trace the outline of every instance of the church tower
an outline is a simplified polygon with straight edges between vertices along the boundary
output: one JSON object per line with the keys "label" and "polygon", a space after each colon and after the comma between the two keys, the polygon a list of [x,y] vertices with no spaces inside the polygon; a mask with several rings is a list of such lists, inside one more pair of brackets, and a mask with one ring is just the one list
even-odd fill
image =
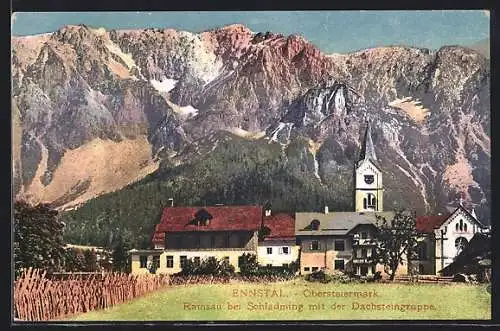
{"label": "church tower", "polygon": [[371,135],[371,127],[368,121],[359,161],[356,163],[355,170],[355,212],[383,211],[383,194],[382,173],[378,164]]}

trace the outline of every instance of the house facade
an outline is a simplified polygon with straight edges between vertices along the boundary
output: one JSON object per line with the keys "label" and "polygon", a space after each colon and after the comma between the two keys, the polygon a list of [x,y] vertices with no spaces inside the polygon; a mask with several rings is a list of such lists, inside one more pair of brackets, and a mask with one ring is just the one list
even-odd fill
{"label": "house facade", "polygon": [[275,267],[285,267],[297,261],[299,257],[299,246],[296,241],[295,232],[295,220],[293,216],[287,214],[281,213],[274,215],[272,214],[270,209],[266,209],[263,222],[262,234],[258,244],[258,249],[257,254],[258,264],[262,266]]}
{"label": "house facade", "polygon": [[[258,240],[258,233],[262,224],[262,214],[263,210],[261,206],[217,206],[213,207],[175,207],[165,208],[160,224],[156,228],[153,238],[153,244],[157,250],[130,250],[132,262],[132,274],[148,273],[148,261],[156,264],[156,273],[174,274],[180,272],[187,259],[192,259],[196,263],[213,256],[220,260],[225,259],[235,267],[235,272],[239,271],[239,257],[245,253],[257,254]],[[163,237],[163,247],[160,241]]]}
{"label": "house facade", "polygon": [[[390,219],[394,216],[394,212],[331,212],[325,211],[325,213],[296,213],[295,233],[300,244],[300,274],[306,274],[321,270],[330,273],[337,271],[347,272],[362,276],[372,276],[377,271],[383,271],[383,266],[372,262],[372,256],[375,250],[376,221],[376,215]],[[397,269],[398,274],[407,274],[407,262]]]}

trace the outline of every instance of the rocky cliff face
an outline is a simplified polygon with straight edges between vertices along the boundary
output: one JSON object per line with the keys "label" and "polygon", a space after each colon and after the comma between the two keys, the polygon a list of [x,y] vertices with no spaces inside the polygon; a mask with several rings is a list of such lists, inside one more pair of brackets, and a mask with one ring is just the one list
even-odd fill
{"label": "rocky cliff face", "polygon": [[[367,118],[372,121],[373,138],[385,175],[387,209],[393,200],[418,208],[420,213],[435,213],[456,202],[458,192],[465,192],[467,201],[475,204],[481,218],[488,220],[490,204],[490,145],[489,64],[486,58],[471,49],[459,47],[443,47],[438,52],[406,47],[389,47],[369,49],[349,54],[325,54],[300,36],[287,36],[271,33],[256,33],[241,25],[233,25],[197,34],[181,31],[152,29],[124,31],[108,31],[81,26],[68,26],[48,35],[13,38],[12,72],[13,76],[13,117],[18,139],[14,139],[15,188],[18,196],[37,200],[58,201],[62,207],[122,187],[157,169],[159,158],[178,165],[195,158],[187,156],[201,144],[216,144],[215,140],[205,139],[221,129],[251,140],[264,140],[290,149],[296,139],[307,139],[309,146],[304,165],[309,170],[310,180],[328,183],[335,175],[350,178]],[[64,173],[71,163],[91,155],[114,167],[107,177],[98,176],[99,170]],[[106,153],[103,141],[127,145],[131,152],[126,166],[117,161],[116,153]],[[338,187],[340,191],[350,194],[351,187]]]}

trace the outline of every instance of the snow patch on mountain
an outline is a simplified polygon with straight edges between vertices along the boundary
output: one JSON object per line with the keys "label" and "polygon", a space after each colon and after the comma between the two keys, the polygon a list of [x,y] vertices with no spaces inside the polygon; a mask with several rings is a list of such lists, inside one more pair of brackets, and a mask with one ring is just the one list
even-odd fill
{"label": "snow patch on mountain", "polygon": [[155,89],[160,92],[168,92],[172,90],[174,88],[178,81],[173,79],[165,78],[164,79],[159,81],[151,78],[150,82]]}

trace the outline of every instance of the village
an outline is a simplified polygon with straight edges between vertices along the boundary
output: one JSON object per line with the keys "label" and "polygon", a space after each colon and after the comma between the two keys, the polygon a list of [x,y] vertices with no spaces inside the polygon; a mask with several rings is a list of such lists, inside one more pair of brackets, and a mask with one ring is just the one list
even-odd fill
{"label": "village", "polygon": [[[297,263],[296,274],[305,275],[321,271],[327,273],[343,272],[355,276],[372,277],[378,273],[382,277],[387,276],[383,265],[375,256],[377,245],[377,223],[379,219],[392,220],[396,211],[385,211],[383,205],[383,171],[378,163],[368,122],[360,158],[355,167],[355,210],[351,212],[341,211],[329,211],[328,206],[324,206],[324,212],[298,212],[293,215],[285,213],[273,213],[271,205],[259,206],[252,205],[240,206],[175,207],[172,199],[172,206],[164,209],[161,219],[152,238],[152,250],[130,250],[132,274],[156,273],[173,274],[181,273],[189,259],[196,265],[210,257],[226,261],[234,267],[235,272],[239,272],[243,254],[255,255],[259,266],[270,268],[287,268]],[[425,215],[415,217],[416,243],[415,251],[403,254],[401,264],[395,271],[395,276],[418,275],[453,276],[467,266],[456,263],[457,256],[465,254],[470,242],[487,242],[490,228],[478,219],[473,208],[469,211],[461,200],[453,212],[447,215]]]}

